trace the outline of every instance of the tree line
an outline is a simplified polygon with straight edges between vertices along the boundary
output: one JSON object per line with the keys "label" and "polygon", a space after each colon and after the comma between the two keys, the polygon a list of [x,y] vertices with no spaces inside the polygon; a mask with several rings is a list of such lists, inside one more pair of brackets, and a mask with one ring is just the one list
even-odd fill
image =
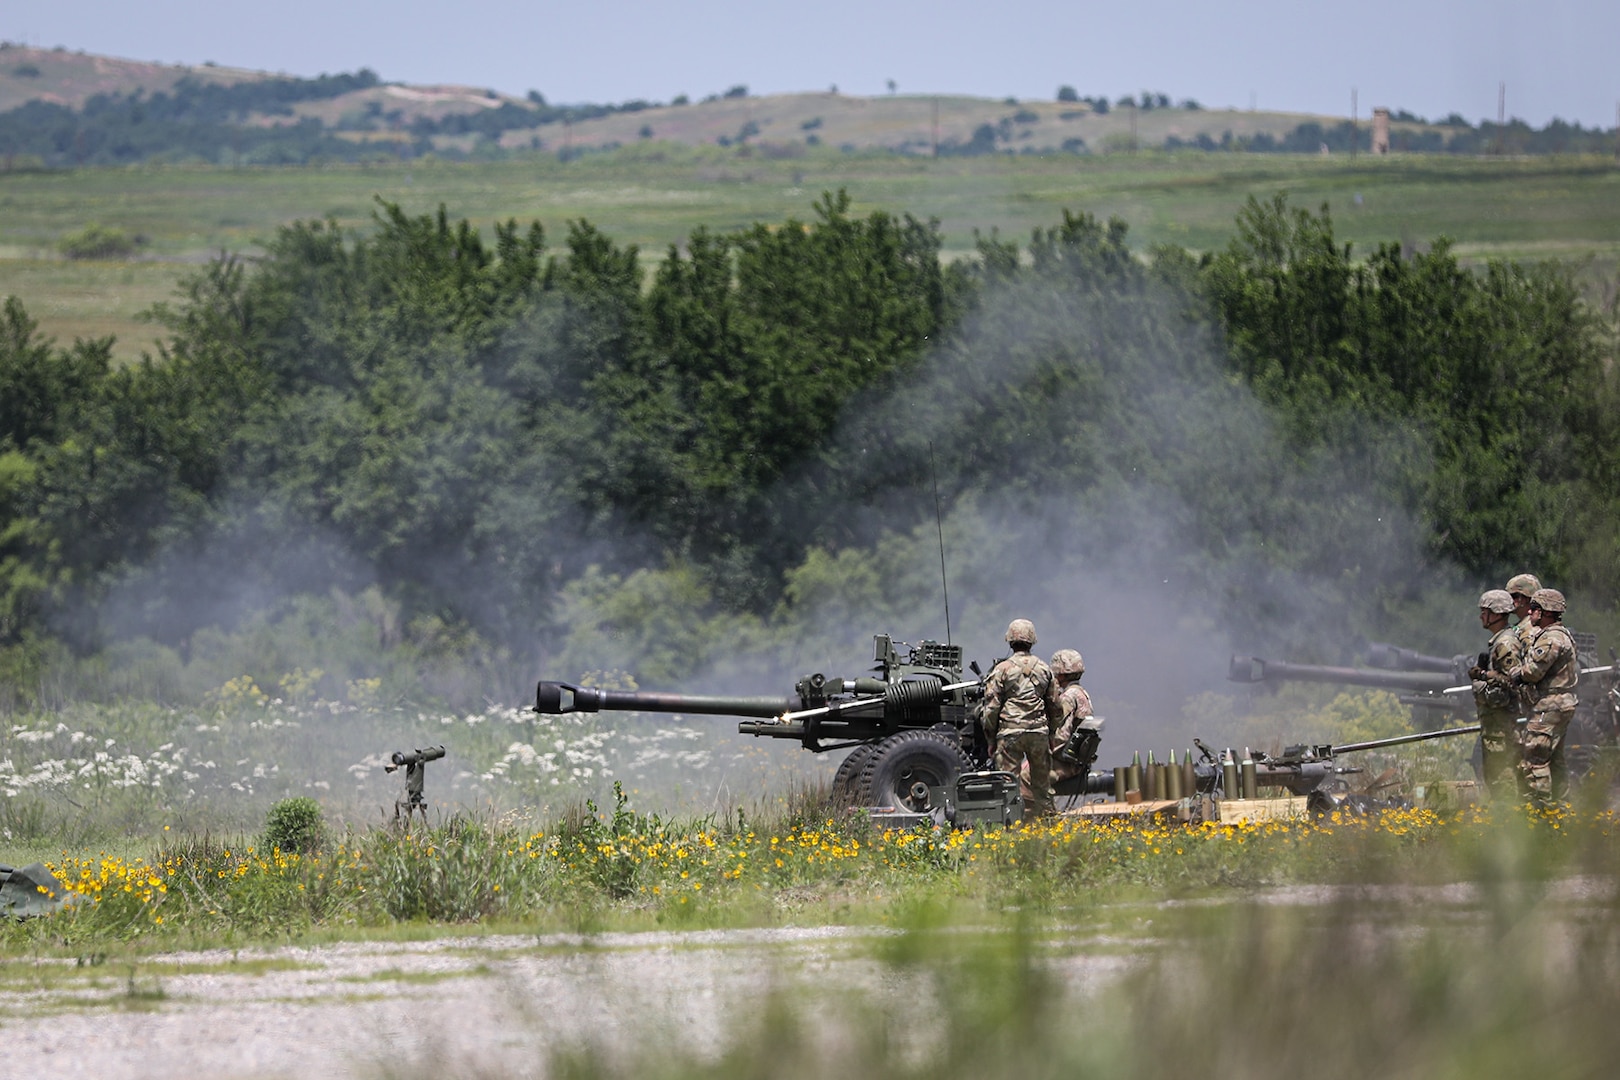
{"label": "tree line", "polygon": [[[974,258],[944,264],[937,223],[881,212],[857,216],[841,192],[822,197],[809,218],[692,235],[654,263],[583,219],[552,238],[540,224],[499,223],[489,235],[445,212],[415,217],[383,202],[366,232],[314,220],[279,229],[260,258],[220,257],[154,313],[166,329],[160,353],[117,368],[108,341],[43,341],[20,300],[7,299],[0,322],[0,645],[59,641],[84,654],[135,634],[181,648],[212,627],[235,626],[297,596],[375,592],[393,611],[384,634],[458,633],[528,654],[569,649],[570,634],[651,642],[641,622],[664,619],[661,670],[677,670],[685,636],[772,617],[866,581],[874,594],[896,587],[895,542],[945,514],[991,547],[1015,519],[1058,530],[1078,549],[1118,551],[1147,543],[1141,521],[1168,521],[1165,555],[1211,603],[1236,603],[1256,579],[1312,581],[1345,604],[1345,625],[1374,629],[1438,572],[1495,583],[1526,567],[1610,607],[1620,593],[1620,440],[1611,327],[1585,304],[1567,266],[1494,261],[1470,270],[1443,241],[1413,255],[1392,242],[1361,256],[1335,237],[1330,213],[1251,199],[1223,251],[1132,250],[1124,223],[1069,213],[1022,244],[980,236]],[[1409,522],[1419,559],[1376,559],[1386,513]]]}

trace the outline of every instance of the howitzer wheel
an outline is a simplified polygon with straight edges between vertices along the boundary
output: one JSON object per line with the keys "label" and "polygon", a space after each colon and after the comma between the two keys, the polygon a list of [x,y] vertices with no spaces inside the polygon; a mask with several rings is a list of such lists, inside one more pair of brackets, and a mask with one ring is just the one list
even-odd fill
{"label": "howitzer wheel", "polygon": [[833,779],[831,796],[835,806],[845,807],[859,804],[861,778],[866,765],[876,750],[877,744],[867,743],[854,747],[840,764]]}
{"label": "howitzer wheel", "polygon": [[909,730],[890,735],[875,745],[862,770],[858,791],[858,804],[922,813],[932,808],[928,788],[953,784],[962,773],[971,770],[973,764],[962,750],[955,735],[926,730]]}

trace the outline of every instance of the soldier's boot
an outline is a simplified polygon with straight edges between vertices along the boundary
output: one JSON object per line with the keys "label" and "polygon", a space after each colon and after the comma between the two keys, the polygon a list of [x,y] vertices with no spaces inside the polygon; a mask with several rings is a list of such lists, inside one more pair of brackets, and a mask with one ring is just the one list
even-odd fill
{"label": "soldier's boot", "polygon": [[1520,764],[1522,775],[1522,789],[1529,804],[1538,809],[1546,809],[1554,803],[1554,795],[1549,756],[1544,753],[1546,748],[1538,744],[1533,746],[1527,737],[1525,757]]}

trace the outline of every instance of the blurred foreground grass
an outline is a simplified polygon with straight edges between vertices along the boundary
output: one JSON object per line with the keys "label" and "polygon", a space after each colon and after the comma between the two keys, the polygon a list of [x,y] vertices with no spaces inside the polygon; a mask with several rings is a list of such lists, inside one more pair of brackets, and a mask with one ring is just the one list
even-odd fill
{"label": "blurred foreground grass", "polygon": [[[881,950],[882,975],[899,992],[779,990],[737,1017],[716,1053],[689,1048],[652,1025],[628,1047],[589,1042],[558,1052],[530,1074],[569,1077],[694,1077],[919,1078],[942,1076],[1094,1077],[1391,1078],[1597,1077],[1611,1075],[1620,1040],[1611,1018],[1620,999],[1614,974],[1620,951],[1612,898],[1567,904],[1533,887],[1486,892],[1474,904],[1408,908],[1342,896],[1320,905],[1282,906],[1239,902],[1201,909],[1157,909],[1126,937],[1056,938],[1025,918],[963,934],[960,927],[919,924]],[[1120,959],[1117,976],[1098,978],[1081,961],[1099,947]],[[459,1075],[488,1075],[475,1069],[451,1069]]]}

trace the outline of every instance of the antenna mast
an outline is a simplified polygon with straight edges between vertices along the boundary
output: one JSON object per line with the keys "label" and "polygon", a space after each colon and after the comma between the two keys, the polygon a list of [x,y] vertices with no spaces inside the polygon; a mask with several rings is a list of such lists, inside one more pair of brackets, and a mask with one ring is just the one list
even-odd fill
{"label": "antenna mast", "polygon": [[929,443],[930,455],[930,466],[936,514],[936,526],[938,531],[943,593],[947,634],[947,645],[952,644],[951,626],[948,593],[948,583],[942,523],[942,517],[933,444],[931,439]]}

